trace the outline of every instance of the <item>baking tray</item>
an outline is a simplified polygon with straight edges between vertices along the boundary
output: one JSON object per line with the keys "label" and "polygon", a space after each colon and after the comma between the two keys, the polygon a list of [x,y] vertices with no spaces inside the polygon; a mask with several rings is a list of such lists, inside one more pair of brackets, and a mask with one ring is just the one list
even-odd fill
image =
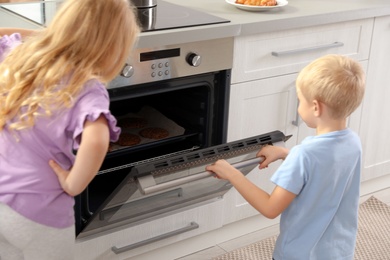
{"label": "baking tray", "polygon": [[[139,136],[141,140],[138,144],[131,146],[122,146],[118,144],[114,143],[110,143],[110,153],[127,148],[131,147],[132,148],[139,146],[143,146],[150,143],[161,143],[164,141],[170,141],[176,137],[180,137],[184,135],[185,129],[172,120],[168,118],[157,110],[152,107],[148,106],[143,106],[139,112],[135,113],[129,113],[125,115],[118,117],[118,121],[125,118],[142,118],[147,120],[147,124],[142,128],[126,129],[122,128],[122,133],[129,133],[134,134]],[[148,128],[150,127],[157,127],[162,128],[168,130],[169,133],[167,137],[160,139],[151,139],[142,137],[139,133],[142,129]]]}

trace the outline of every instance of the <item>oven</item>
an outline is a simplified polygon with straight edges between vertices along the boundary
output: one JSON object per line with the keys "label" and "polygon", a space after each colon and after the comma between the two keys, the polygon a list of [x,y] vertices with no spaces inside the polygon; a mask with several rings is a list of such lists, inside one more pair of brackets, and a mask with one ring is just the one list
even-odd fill
{"label": "oven", "polygon": [[139,143],[132,145],[110,144],[110,149],[99,172],[84,192],[76,197],[76,232],[78,238],[94,235],[123,226],[133,225],[165,215],[183,208],[220,197],[231,188],[229,183],[213,178],[211,174],[205,171],[205,166],[219,158],[227,159],[241,169],[253,169],[259,161],[255,156],[262,145],[283,141],[286,137],[278,131],[226,144],[229,94],[233,47],[233,37],[185,44],[173,45],[150,49],[137,49],[129,58],[121,74],[109,84],[108,89],[110,96],[110,109],[120,122],[127,118],[143,119],[145,123],[140,126],[122,127],[122,135],[127,133],[137,135],[145,128],[153,127],[167,130],[168,135],[158,139],[152,139],[141,136]]}
{"label": "oven", "polygon": [[[233,37],[149,48],[140,48],[133,51],[123,68],[122,72],[108,85],[110,100],[110,109],[122,127],[121,136],[135,136],[139,139],[132,143],[112,143],[100,170],[84,192],[75,198],[76,235],[78,239],[98,235],[118,229],[136,225],[220,198],[232,187],[229,183],[212,177],[211,173],[205,172],[205,166],[220,158],[225,158],[245,173],[252,169],[260,162],[255,156],[260,146],[286,140],[284,134],[277,131],[234,142],[227,143],[227,126],[229,107],[230,80],[233,57]],[[152,25],[157,30],[172,27],[164,23],[164,7],[171,12],[174,7],[162,1],[157,1],[159,15]],[[208,15],[200,17],[195,10],[184,10],[187,17],[198,17],[204,24],[226,22],[222,19]],[[144,129],[151,128],[163,130],[164,134],[156,137],[147,137],[142,134]],[[131,126],[120,123],[129,120],[137,119],[143,123]],[[138,16],[149,14],[152,7],[141,7]],[[147,31],[152,27],[149,23],[143,30]],[[181,12],[183,7],[177,7]]]}
{"label": "oven", "polygon": [[[81,237],[107,230],[118,225],[131,224],[149,217],[155,217],[170,210],[168,204],[178,204],[171,196],[177,197],[177,190],[169,188],[161,192],[147,194],[140,189],[138,178],[147,175],[143,169],[140,173],[138,167],[144,167],[160,160],[214,146],[226,142],[228,105],[230,81],[230,70],[232,62],[233,38],[228,38],[201,42],[166,46],[150,49],[137,49],[129,58],[120,75],[108,85],[110,100],[110,110],[118,120],[118,125],[124,118],[142,118],[147,123],[139,128],[122,128],[122,134],[129,133],[138,135],[141,130],[150,127],[158,127],[168,131],[168,136],[160,139],[150,139],[141,137],[141,141],[136,145],[129,146],[110,143],[110,149],[98,174],[83,193],[76,197],[76,234]],[[186,197],[182,193],[180,198]]]}

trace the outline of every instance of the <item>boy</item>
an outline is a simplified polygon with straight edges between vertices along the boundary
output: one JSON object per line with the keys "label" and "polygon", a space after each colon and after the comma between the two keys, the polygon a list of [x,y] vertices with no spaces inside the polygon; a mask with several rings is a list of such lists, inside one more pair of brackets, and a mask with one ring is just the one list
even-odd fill
{"label": "boy", "polygon": [[277,185],[270,195],[252,183],[240,172],[224,160],[220,160],[205,168],[209,171],[215,173],[217,178],[229,180],[232,184],[249,203],[262,214],[269,218],[274,218],[281,214],[280,233],[276,243],[273,258],[279,260],[353,259],[356,238],[361,165],[361,145],[359,137],[347,127],[347,118],[361,103],[364,93],[365,82],[363,70],[358,62],[346,57],[338,55],[327,55],[312,62],[301,71],[296,82],[296,88],[299,101],[298,112],[304,122],[310,127],[316,129],[316,136],[307,137],[301,144],[296,146],[289,151],[285,148],[270,146],[264,146],[257,155],[265,158],[260,164],[259,169],[267,167],[270,163],[279,159],[285,160],[270,180]]}

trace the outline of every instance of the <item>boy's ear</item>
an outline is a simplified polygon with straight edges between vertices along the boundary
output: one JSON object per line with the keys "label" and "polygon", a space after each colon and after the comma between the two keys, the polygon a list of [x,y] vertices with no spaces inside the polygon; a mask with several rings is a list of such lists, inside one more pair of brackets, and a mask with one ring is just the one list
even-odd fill
{"label": "boy's ear", "polygon": [[313,110],[314,116],[318,117],[319,116],[321,115],[322,111],[321,103],[317,100],[313,100]]}

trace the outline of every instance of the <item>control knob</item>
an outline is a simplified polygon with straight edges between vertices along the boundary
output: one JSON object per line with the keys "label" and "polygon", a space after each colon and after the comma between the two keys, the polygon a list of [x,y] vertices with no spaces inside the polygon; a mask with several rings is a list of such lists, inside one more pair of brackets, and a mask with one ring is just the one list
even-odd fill
{"label": "control knob", "polygon": [[134,67],[132,65],[126,64],[125,65],[122,70],[121,75],[122,76],[126,77],[127,78],[131,77],[134,73]]}
{"label": "control knob", "polygon": [[195,53],[190,53],[187,57],[187,61],[190,66],[197,67],[201,64],[201,56]]}

